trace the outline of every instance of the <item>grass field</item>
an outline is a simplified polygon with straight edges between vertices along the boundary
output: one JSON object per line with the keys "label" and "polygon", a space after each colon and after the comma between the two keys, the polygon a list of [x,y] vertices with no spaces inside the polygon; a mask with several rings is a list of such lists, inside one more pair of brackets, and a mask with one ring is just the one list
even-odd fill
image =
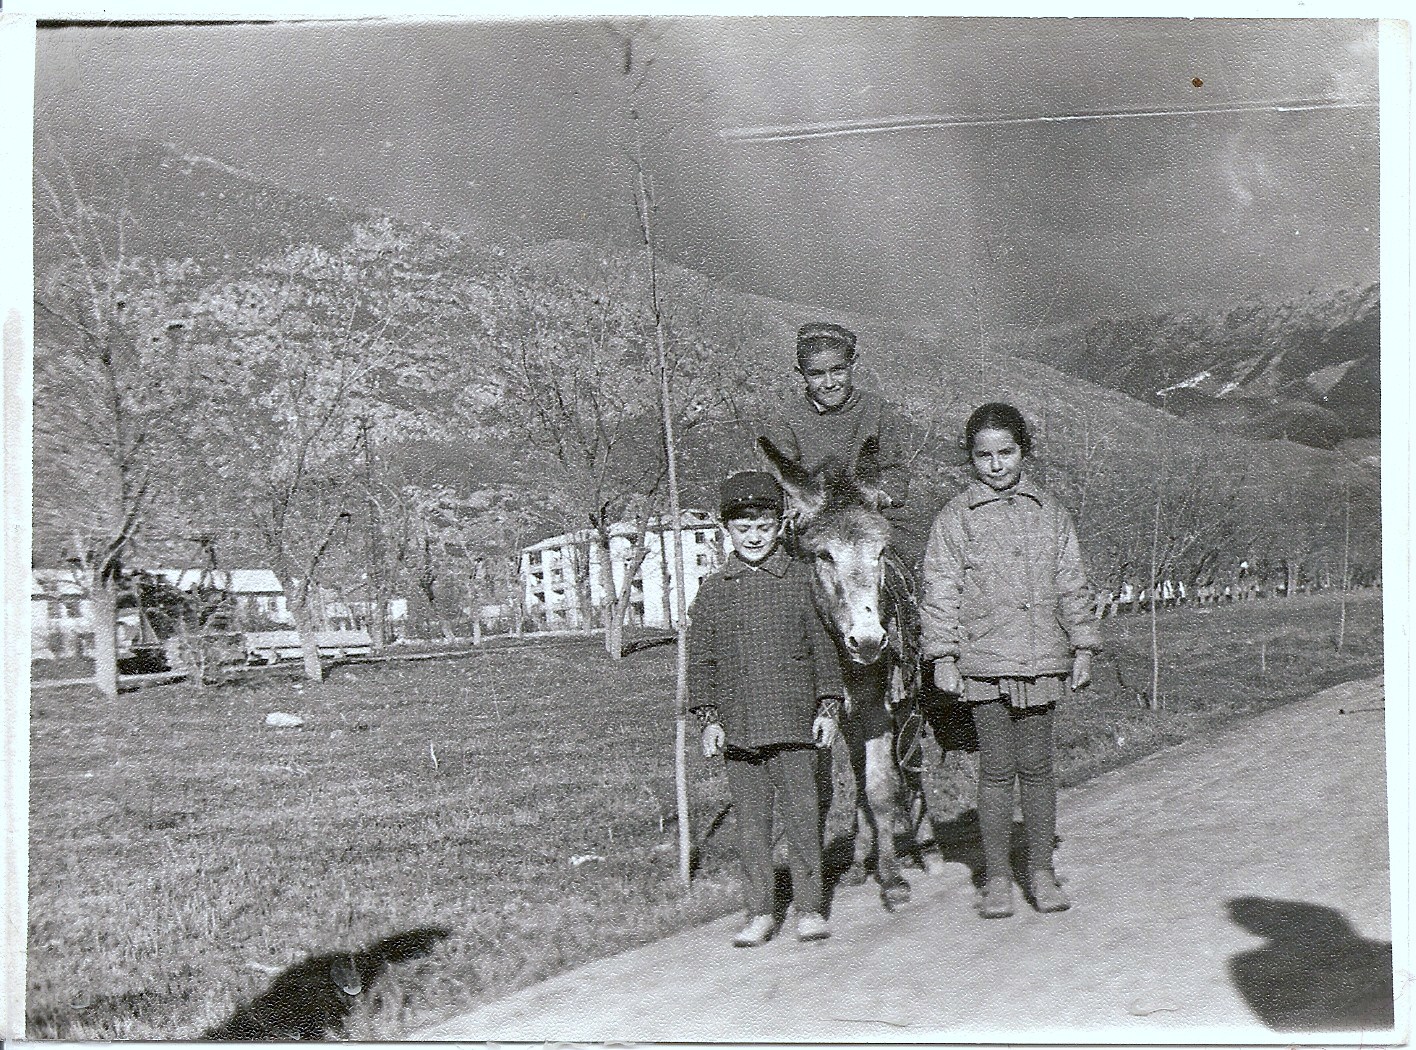
{"label": "grass field", "polygon": [[[284,679],[200,691],[176,685],[124,695],[112,706],[77,688],[35,693],[32,712],[28,1037],[142,1040],[218,1036],[397,1038],[419,1023],[500,995],[583,961],[627,948],[739,908],[729,819],[700,848],[692,893],[677,884],[673,782],[672,649],[659,647],[614,665],[591,640],[579,647],[483,653],[457,660],[343,667],[319,687]],[[1209,729],[1220,721],[1381,671],[1382,608],[1378,594],[1350,600],[1345,651],[1335,652],[1336,599],[1328,595],[1161,614],[1163,712],[1139,709],[1133,691],[1149,683],[1149,637],[1143,616],[1110,621],[1096,690],[1065,705],[1057,746],[1064,781],[1074,781]],[[930,800],[946,837],[969,805],[966,764],[931,756]],[[727,800],[721,768],[690,758],[693,829],[699,839]],[[300,730],[265,729],[264,716],[279,709],[305,718]]]}

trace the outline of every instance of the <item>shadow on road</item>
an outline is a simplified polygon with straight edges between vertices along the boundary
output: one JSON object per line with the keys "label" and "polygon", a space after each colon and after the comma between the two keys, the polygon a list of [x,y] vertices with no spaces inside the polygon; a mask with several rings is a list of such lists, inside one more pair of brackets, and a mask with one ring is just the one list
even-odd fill
{"label": "shadow on road", "polygon": [[359,952],[319,955],[303,961],[276,977],[268,989],[247,1004],[238,1007],[228,1020],[203,1032],[202,1039],[224,1041],[272,1041],[315,1040],[342,1033],[347,1016],[358,997],[391,964],[427,955],[437,943],[449,937],[451,930],[435,927],[410,930],[384,939]]}
{"label": "shadow on road", "polygon": [[1392,944],[1361,938],[1340,911],[1315,904],[1250,896],[1231,899],[1226,904],[1231,921],[1268,943],[1232,957],[1227,965],[1232,981],[1264,1023],[1276,1031],[1339,1031],[1388,1029],[1394,1025]]}

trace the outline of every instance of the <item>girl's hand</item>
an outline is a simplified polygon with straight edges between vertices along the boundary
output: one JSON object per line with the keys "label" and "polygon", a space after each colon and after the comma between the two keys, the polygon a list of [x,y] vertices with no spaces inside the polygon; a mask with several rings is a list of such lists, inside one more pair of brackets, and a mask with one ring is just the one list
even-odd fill
{"label": "girl's hand", "polygon": [[1075,691],[1086,688],[1091,683],[1091,650],[1078,650],[1074,656],[1074,661],[1070,681],[1070,688]]}
{"label": "girl's hand", "polygon": [[701,739],[702,752],[705,758],[711,758],[721,753],[725,742],[725,733],[721,725],[715,722],[704,727]]}
{"label": "girl's hand", "polygon": [[830,748],[834,742],[839,728],[835,720],[824,715],[816,716],[813,725],[813,737],[815,744],[818,748]]}
{"label": "girl's hand", "polygon": [[946,658],[935,661],[933,675],[934,685],[941,693],[951,696],[960,696],[963,692],[963,683],[955,660]]}

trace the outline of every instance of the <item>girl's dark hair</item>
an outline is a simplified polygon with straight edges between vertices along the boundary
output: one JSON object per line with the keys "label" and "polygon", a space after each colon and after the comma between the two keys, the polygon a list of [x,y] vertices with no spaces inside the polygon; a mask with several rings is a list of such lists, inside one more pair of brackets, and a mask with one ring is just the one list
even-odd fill
{"label": "girl's dark hair", "polygon": [[965,449],[971,456],[976,435],[984,429],[1004,430],[1011,434],[1025,458],[1032,453],[1032,435],[1024,417],[1018,409],[1007,403],[993,402],[982,405],[971,414],[966,423],[964,441]]}

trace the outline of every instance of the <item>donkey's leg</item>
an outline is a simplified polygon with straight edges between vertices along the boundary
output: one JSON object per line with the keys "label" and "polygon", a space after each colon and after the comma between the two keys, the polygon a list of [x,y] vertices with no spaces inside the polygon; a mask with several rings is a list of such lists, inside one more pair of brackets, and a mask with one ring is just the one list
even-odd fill
{"label": "donkey's leg", "polygon": [[904,808],[913,850],[926,874],[935,875],[942,873],[945,867],[941,851],[936,839],[933,823],[929,813],[921,772],[901,766],[899,770],[905,802]]}
{"label": "donkey's leg", "polygon": [[853,886],[863,885],[867,877],[866,866],[875,845],[876,831],[868,809],[866,789],[866,767],[865,742],[854,719],[849,717],[843,723],[843,731],[852,775],[855,786],[855,810],[853,856],[851,865],[842,875],[839,881],[844,885]]}
{"label": "donkey's leg", "polygon": [[864,792],[869,821],[875,833],[877,856],[877,876],[887,904],[905,903],[910,897],[910,885],[902,874],[894,842],[893,828],[899,809],[899,785],[893,753],[893,734],[889,732],[872,737],[864,742]]}
{"label": "donkey's leg", "polygon": [[894,700],[892,715],[894,730],[893,758],[903,791],[903,804],[897,807],[904,823],[902,830],[908,837],[912,866],[921,866],[928,875],[940,874],[944,869],[942,855],[936,842],[933,822],[929,815],[924,784],[924,737],[928,711],[921,696],[908,694],[901,666],[894,664],[889,684]]}

